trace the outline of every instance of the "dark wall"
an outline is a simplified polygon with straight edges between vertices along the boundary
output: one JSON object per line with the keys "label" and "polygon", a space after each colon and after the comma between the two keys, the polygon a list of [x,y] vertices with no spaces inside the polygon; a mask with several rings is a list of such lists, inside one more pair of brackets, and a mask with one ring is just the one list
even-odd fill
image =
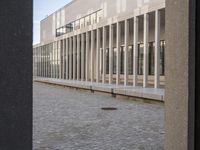
{"label": "dark wall", "polygon": [[200,136],[200,72],[199,74],[200,66],[200,1],[198,0],[196,0],[196,33],[196,50],[195,57],[196,69],[195,67],[196,72],[195,77],[196,75],[195,82],[195,150],[199,150],[200,148],[200,142],[199,144]]}
{"label": "dark wall", "polygon": [[32,0],[1,0],[0,3],[0,69],[0,150],[32,150],[32,15],[33,11],[32,6]]}

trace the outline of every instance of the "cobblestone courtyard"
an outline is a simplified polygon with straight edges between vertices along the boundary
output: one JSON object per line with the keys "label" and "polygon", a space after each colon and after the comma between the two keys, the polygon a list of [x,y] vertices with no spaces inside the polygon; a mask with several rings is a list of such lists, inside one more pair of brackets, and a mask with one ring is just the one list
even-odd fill
{"label": "cobblestone courtyard", "polygon": [[[164,106],[161,104],[151,104],[116,98],[104,95],[81,91],[55,86],[45,85],[47,84],[33,83],[33,144],[34,150],[163,150],[164,130]],[[116,107],[118,110],[102,110],[101,107]]]}

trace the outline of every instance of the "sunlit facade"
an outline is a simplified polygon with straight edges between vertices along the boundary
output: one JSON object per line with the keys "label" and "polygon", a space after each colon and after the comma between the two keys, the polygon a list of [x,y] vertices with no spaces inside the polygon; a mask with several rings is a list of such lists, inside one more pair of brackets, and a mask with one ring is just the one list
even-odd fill
{"label": "sunlit facade", "polygon": [[38,44],[33,46],[33,73],[34,77],[54,78],[66,80],[74,80],[95,82],[105,84],[127,85],[159,88],[163,88],[165,84],[165,0],[77,0],[73,0],[73,1],[48,17],[41,21],[41,42]]}

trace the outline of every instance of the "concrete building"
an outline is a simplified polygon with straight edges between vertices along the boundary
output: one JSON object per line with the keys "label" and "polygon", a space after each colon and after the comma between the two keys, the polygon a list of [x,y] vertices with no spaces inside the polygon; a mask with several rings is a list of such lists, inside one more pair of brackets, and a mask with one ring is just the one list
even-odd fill
{"label": "concrete building", "polygon": [[73,0],[73,1],[47,17],[41,21],[41,40],[39,44],[33,46],[33,75],[36,77],[48,78],[78,81],[85,81],[93,83],[99,83],[113,85],[118,85],[138,87],[147,88],[164,89],[165,83],[165,9],[165,0],[81,0]]}

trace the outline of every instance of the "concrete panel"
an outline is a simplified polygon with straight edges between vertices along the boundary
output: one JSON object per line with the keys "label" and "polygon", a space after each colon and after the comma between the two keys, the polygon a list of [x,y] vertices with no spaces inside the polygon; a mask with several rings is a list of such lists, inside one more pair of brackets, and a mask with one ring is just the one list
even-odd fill
{"label": "concrete panel", "polygon": [[[165,150],[184,150],[193,149],[193,146],[189,147],[194,144],[188,142],[189,136],[193,129],[189,127],[189,122],[188,113],[190,113],[189,108],[188,110],[190,101],[194,101],[190,97],[193,92],[189,92],[190,88],[189,84],[190,78],[194,78],[193,74],[190,74],[190,70],[194,67],[194,63],[190,60],[191,54],[190,56],[191,51],[194,51],[194,48],[190,49],[191,45],[194,40],[190,39],[191,35],[189,29],[193,29],[194,26],[192,25],[190,20],[191,15],[190,13],[195,10],[193,8],[189,10],[192,0],[167,0],[166,3],[166,63],[166,86],[165,103],[166,109],[165,128],[166,132],[165,139]],[[194,136],[190,136],[191,141],[193,137]],[[194,122],[190,122],[191,125]]]}

